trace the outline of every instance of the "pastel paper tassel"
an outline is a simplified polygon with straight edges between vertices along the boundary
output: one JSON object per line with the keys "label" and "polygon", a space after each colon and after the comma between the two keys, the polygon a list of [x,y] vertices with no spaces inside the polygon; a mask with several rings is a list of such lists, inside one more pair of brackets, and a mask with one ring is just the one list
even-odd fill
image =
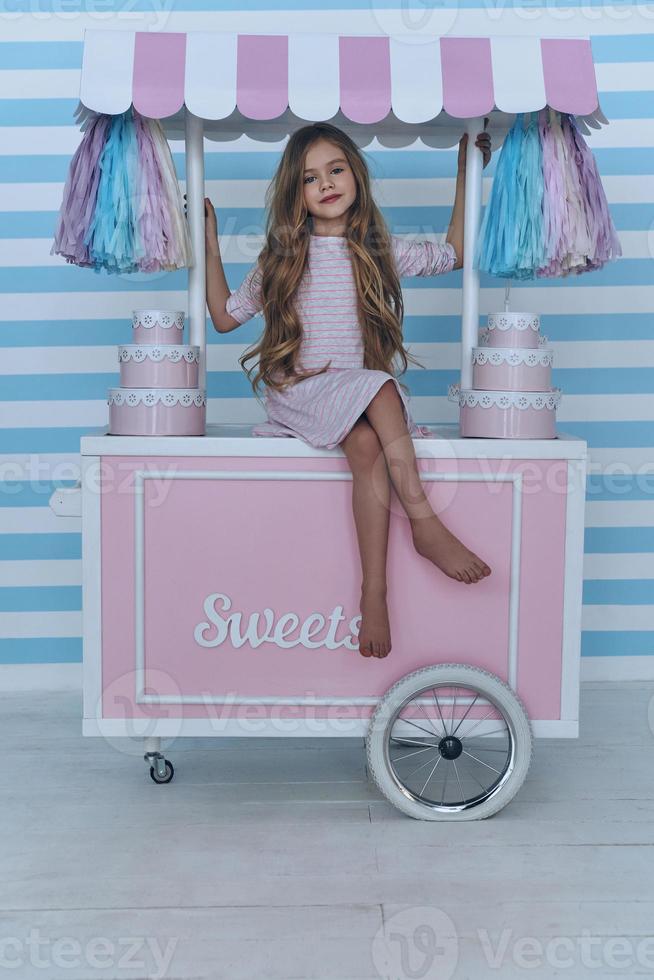
{"label": "pastel paper tassel", "polygon": [[515,262],[515,277],[520,278],[530,278],[533,274],[533,269],[541,264],[544,259],[543,220],[543,189],[542,155],[537,120],[531,117],[524,133],[520,146],[520,156],[516,173],[514,179],[517,183],[518,199],[516,209],[516,218],[518,226],[518,244]]}
{"label": "pastel paper tassel", "polygon": [[492,186],[488,202],[484,212],[478,238],[474,261],[479,269],[496,276],[512,277],[516,266],[518,240],[517,191],[515,177],[520,156],[520,147],[523,135],[522,126],[515,125],[506,136],[496,167],[496,174]]}
{"label": "pastel paper tassel", "polygon": [[538,275],[556,275],[556,261],[562,239],[567,232],[568,217],[565,201],[565,180],[563,170],[562,151],[556,138],[553,126],[547,115],[552,113],[548,108],[539,112],[539,128],[542,151],[544,190],[543,201],[543,228],[545,259],[545,264],[542,269],[537,270]]}
{"label": "pastel paper tassel", "polygon": [[149,121],[137,114],[135,122],[141,165],[139,181],[137,220],[144,245],[144,254],[139,264],[139,270],[143,272],[155,272],[165,268],[168,263],[167,248],[172,236],[172,225],[166,204],[163,182],[158,157],[159,149],[153,138]]}
{"label": "pastel paper tassel", "polygon": [[588,259],[589,266],[594,269],[602,267],[605,263],[622,255],[622,249],[610,213],[607,200],[594,157],[578,127],[573,117],[569,116],[567,120],[570,136],[570,141],[577,150],[575,158],[578,167],[588,228],[591,240],[591,248]]}
{"label": "pastel paper tassel", "polygon": [[102,153],[99,164],[101,170],[96,209],[85,237],[96,271],[104,268],[111,273],[126,273],[138,271],[137,259],[142,256],[141,245],[135,225],[133,209],[137,173],[138,151],[135,130],[128,113],[115,117],[110,128],[109,137]]}
{"label": "pastel paper tassel", "polygon": [[538,112],[537,121],[530,114],[526,124],[522,114],[518,115],[502,146],[488,203],[484,212],[474,258],[477,268],[492,275],[515,279],[542,277],[563,277],[599,268],[622,253],[595,160],[574,118],[547,108]]}
{"label": "pastel paper tassel", "polygon": [[70,164],[51,254],[61,254],[68,262],[112,273],[171,271],[193,265],[192,246],[182,198],[171,152],[159,120],[144,118],[131,107],[125,113],[115,116],[93,114],[89,117],[82,140]]}
{"label": "pastel paper tassel", "polygon": [[159,121],[150,119],[152,137],[158,149],[158,156],[163,188],[160,200],[161,206],[167,210],[163,219],[170,222],[170,239],[168,243],[167,268],[173,269],[193,265],[192,248],[188,224],[183,207],[183,200],[180,190],[169,145]]}
{"label": "pastel paper tassel", "polygon": [[99,161],[106,138],[111,117],[104,115],[98,115],[90,121],[83,138],[71,161],[64,188],[63,199],[53,243],[50,253],[63,256],[67,262],[87,267],[94,265],[84,240],[86,231],[91,223],[97,200],[97,194],[100,175]]}

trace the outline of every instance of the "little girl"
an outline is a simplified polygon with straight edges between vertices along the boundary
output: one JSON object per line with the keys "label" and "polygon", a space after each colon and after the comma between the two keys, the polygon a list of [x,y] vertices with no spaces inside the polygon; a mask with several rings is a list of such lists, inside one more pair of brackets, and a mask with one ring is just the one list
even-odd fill
{"label": "little girl", "polygon": [[[408,517],[416,552],[435,563],[445,574],[469,585],[490,574],[490,567],[444,526],[425,497],[411,437],[429,437],[430,430],[413,422],[406,387],[399,382],[392,362],[397,355],[404,371],[412,357],[402,342],[403,303],[400,276],[435,276],[463,266],[463,210],[467,135],[459,143],[456,195],[446,243],[441,245],[391,235],[371,193],[368,169],[360,150],[346,133],[326,122],[303,126],[290,136],[267,195],[266,243],[240,287],[230,295],[220,256],[215,212],[210,199],[205,199],[207,305],[215,329],[226,334],[263,310],[265,328],[259,344],[240,358],[240,364],[258,356],[258,371],[246,370],[256,396],[259,382],[265,386],[266,421],[253,427],[252,435],[297,437],[318,448],[342,447],[353,474],[353,510],[362,566],[359,649],[363,656],[385,657],[392,648],[386,600],[386,565],[391,482]],[[483,131],[476,141],[487,165],[490,156],[490,135]]]}

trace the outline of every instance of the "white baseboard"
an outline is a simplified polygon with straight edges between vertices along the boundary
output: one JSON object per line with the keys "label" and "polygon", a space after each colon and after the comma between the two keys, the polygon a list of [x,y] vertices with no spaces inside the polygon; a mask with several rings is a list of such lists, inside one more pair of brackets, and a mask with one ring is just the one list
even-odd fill
{"label": "white baseboard", "polygon": [[[45,664],[18,664],[0,665],[0,693],[14,691],[82,691],[82,663]],[[581,682],[587,681],[654,680],[654,656],[610,656],[606,657],[581,657]]]}

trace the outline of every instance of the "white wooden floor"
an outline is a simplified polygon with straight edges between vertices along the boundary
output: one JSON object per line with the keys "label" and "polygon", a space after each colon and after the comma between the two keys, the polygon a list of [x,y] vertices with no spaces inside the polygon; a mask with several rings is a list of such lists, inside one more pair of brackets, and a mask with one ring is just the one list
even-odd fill
{"label": "white wooden floor", "polygon": [[140,744],[85,738],[80,735],[81,694],[6,694],[0,697],[3,794],[1,811],[0,973],[20,980],[164,977],[168,980],[267,978],[471,980],[537,977],[625,977],[654,975],[654,736],[647,719],[651,688],[644,682],[582,684],[581,739],[536,742],[533,766],[517,798],[489,820],[456,825],[414,821],[390,807],[367,781],[362,740],[181,739],[165,748],[176,769],[174,782],[159,787],[149,779]]}

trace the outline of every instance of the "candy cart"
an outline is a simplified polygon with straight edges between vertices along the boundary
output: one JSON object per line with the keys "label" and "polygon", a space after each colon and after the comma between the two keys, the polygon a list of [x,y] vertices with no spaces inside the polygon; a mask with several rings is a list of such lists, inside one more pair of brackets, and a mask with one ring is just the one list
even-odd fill
{"label": "candy cart", "polygon": [[[403,813],[429,821],[485,818],[502,809],[520,789],[530,765],[533,737],[575,738],[578,729],[583,538],[587,446],[584,441],[558,430],[546,437],[465,437],[457,424],[433,423],[430,438],[414,439],[421,475],[432,506],[451,530],[489,562],[494,573],[472,587],[451,579],[413,550],[408,523],[393,493],[389,537],[389,606],[393,646],[386,659],[364,658],[358,653],[360,566],[351,505],[351,474],[342,450],[316,450],[299,439],[252,437],[250,425],[213,422],[196,435],[115,435],[107,427],[82,437],[80,485],[55,492],[50,503],[57,513],[81,514],[83,543],[83,734],[138,741],[155,783],[168,783],[175,770],[164,749],[182,736],[362,737],[371,781]],[[205,389],[207,319],[204,272],[204,138],[227,141],[241,136],[277,142],[307,121],[330,120],[365,147],[375,136],[384,147],[452,147],[468,132],[461,332],[461,389],[472,389],[472,351],[479,339],[479,275],[471,259],[481,220],[482,156],[473,144],[486,119],[496,150],[519,114],[546,107],[573,114],[585,131],[605,121],[599,108],[590,43],[587,38],[350,36],[323,34],[148,33],[95,30],[85,34],[79,117],[136,111],[161,123],[168,139],[185,139],[188,220],[195,262],[188,271],[188,310],[171,310],[165,326],[189,324],[189,343],[199,348],[198,389]],[[134,313],[156,322],[157,311]]]}

